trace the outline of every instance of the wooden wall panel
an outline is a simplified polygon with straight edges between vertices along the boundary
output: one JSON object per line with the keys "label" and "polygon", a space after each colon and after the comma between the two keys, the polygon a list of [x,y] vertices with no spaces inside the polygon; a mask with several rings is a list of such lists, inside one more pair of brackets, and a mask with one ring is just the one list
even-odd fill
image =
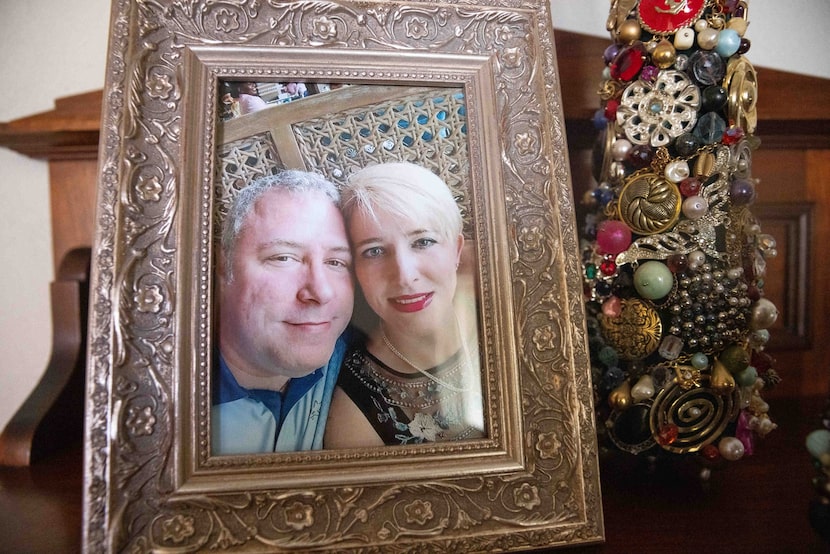
{"label": "wooden wall panel", "polygon": [[50,187],[54,266],[57,270],[66,253],[73,249],[81,247],[91,247],[94,235],[95,223],[94,209],[96,201],[97,175],[97,159],[58,160],[49,162]]}

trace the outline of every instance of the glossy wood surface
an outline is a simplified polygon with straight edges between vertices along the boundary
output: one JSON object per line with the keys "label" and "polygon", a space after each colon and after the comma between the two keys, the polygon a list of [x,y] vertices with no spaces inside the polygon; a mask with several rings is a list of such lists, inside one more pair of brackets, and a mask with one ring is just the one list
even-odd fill
{"label": "glossy wood surface", "polygon": [[[811,398],[773,400],[771,410],[780,427],[757,445],[755,455],[714,470],[708,482],[699,481],[697,464],[651,467],[644,458],[625,455],[604,455],[601,464],[606,543],[599,545],[566,549],[575,553],[594,554],[645,553],[737,553],[770,554],[797,553],[808,554],[828,552],[830,547],[810,528],[807,505],[814,496],[811,480],[815,473],[804,445],[804,436],[816,427],[825,399]],[[82,465],[80,448],[73,448],[27,468],[0,468],[0,552],[80,552]]]}

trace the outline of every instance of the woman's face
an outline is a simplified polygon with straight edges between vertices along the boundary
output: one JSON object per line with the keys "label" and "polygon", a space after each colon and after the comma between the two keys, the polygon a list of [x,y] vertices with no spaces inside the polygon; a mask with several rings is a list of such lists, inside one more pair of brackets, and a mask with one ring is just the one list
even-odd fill
{"label": "woman's face", "polygon": [[352,216],[349,226],[350,241],[352,245],[355,273],[368,304],[383,321],[387,329],[419,334],[430,334],[454,324],[452,302],[456,287],[456,272],[463,243],[462,235],[449,239],[435,229],[409,220],[402,221],[382,211],[377,211],[377,220],[358,212]]}

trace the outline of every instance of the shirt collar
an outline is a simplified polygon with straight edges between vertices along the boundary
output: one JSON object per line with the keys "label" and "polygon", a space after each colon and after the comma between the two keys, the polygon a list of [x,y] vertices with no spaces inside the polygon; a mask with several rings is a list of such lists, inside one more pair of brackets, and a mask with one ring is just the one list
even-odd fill
{"label": "shirt collar", "polygon": [[[256,389],[252,390],[242,387],[237,381],[220,352],[218,356],[218,369],[216,373],[218,382],[213,384],[213,405],[231,402],[243,398],[252,398],[261,400],[262,390]],[[295,399],[301,396],[309,389],[323,376],[324,368],[322,367],[305,376],[290,379],[286,388],[285,396],[289,399]]]}

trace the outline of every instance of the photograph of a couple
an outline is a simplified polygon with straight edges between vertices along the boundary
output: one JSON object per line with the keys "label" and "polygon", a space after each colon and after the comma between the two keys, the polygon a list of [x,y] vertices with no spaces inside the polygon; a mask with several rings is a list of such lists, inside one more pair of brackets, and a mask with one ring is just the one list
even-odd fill
{"label": "photograph of a couple", "polygon": [[[211,454],[226,455],[418,444],[486,437],[479,344],[475,254],[465,216],[466,208],[446,181],[426,164],[403,161],[414,149],[429,150],[411,142],[403,142],[384,158],[374,157],[335,174],[338,182],[313,169],[284,169],[275,162],[264,175],[236,178],[231,186],[223,186],[224,204],[219,217],[215,277],[215,347],[211,387]],[[432,134],[423,133],[416,138],[434,148]],[[467,150],[440,147],[447,154],[455,156]]]}

